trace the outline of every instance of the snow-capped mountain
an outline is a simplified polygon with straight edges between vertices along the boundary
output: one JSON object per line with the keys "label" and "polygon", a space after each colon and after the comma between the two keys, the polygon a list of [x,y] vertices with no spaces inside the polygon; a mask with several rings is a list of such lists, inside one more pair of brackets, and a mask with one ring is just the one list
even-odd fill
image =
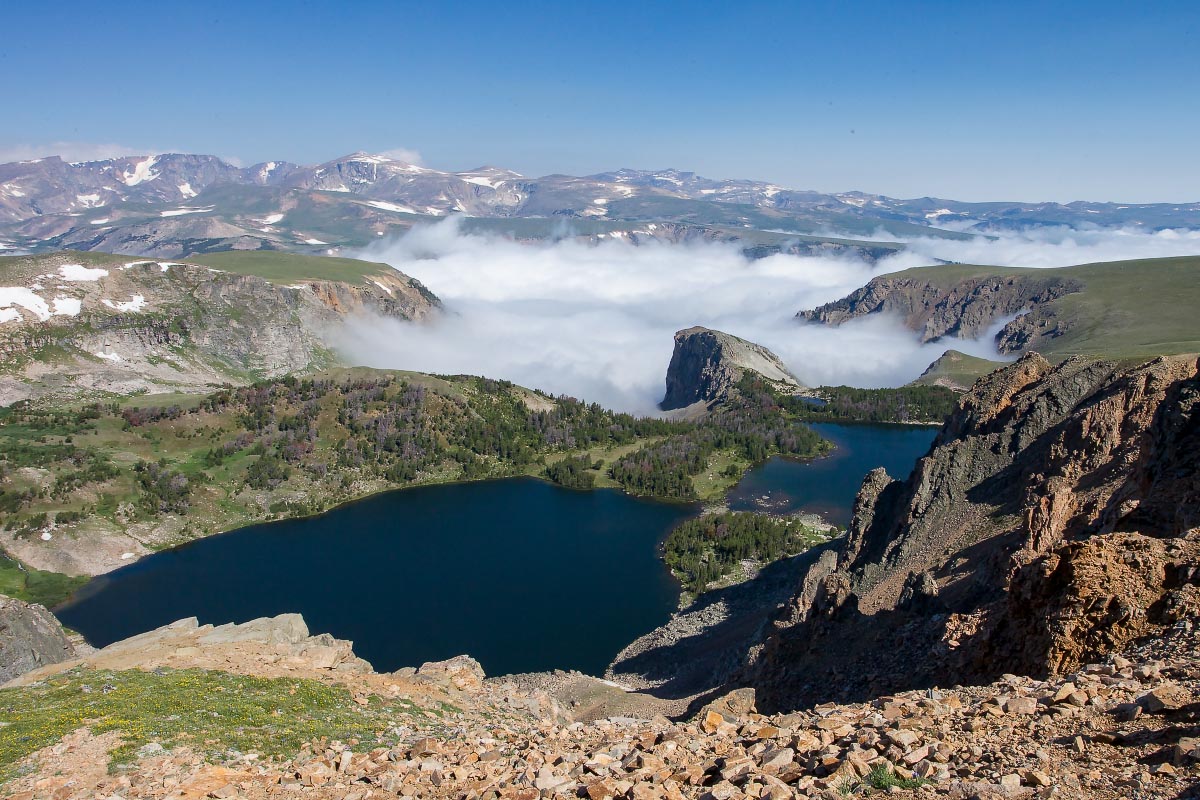
{"label": "snow-capped mountain", "polygon": [[167,256],[229,248],[309,250],[357,246],[422,220],[461,214],[486,228],[521,237],[549,236],[566,221],[572,236],[658,235],[687,225],[688,235],[749,240],[749,247],[776,247],[779,235],[875,239],[917,235],[962,236],[964,231],[1047,225],[1134,226],[1149,230],[1173,227],[1200,228],[1200,204],[1043,203],[969,203],[934,198],[900,199],[858,192],[830,194],[796,190],[761,181],[710,179],[681,170],[621,170],[580,177],[557,174],[531,179],[509,170],[489,166],[462,172],[441,171],[380,155],[356,153],[318,165],[303,166],[281,161],[238,167],[212,155],[166,154],[71,163],[56,157],[0,165],[0,249],[38,250],[59,247]]}

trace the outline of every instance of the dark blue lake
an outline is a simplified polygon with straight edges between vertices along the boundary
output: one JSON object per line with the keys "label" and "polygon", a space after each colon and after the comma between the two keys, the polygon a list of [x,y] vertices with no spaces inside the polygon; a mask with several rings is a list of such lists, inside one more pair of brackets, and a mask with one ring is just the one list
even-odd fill
{"label": "dark blue lake", "polygon": [[[480,660],[489,675],[566,668],[600,675],[623,646],[668,620],[678,601],[678,586],[659,558],[657,546],[673,526],[698,511],[695,505],[667,504],[634,498],[614,490],[570,491],[531,477],[415,488],[379,494],[315,517],[257,525],[203,539],[151,556],[88,583],[57,615],[97,647],[191,616],[216,624],[300,611],[312,630],[355,641],[355,651],[382,672],[466,653]],[[933,427],[819,424],[816,429],[839,446],[830,456],[809,463],[774,459],[751,471],[729,497],[733,509],[807,510],[844,525],[863,475],[876,466],[885,466],[893,476],[905,477],[936,435]]]}
{"label": "dark blue lake", "polygon": [[917,459],[926,454],[939,429],[933,426],[818,423],[811,427],[838,446],[829,456],[812,461],[773,458],[750,471],[729,495],[729,507],[734,510],[762,510],[777,513],[800,511],[819,514],[829,522],[843,526],[849,522],[854,499],[865,475],[875,467],[884,467],[893,478],[904,479],[908,477]]}
{"label": "dark blue lake", "polygon": [[153,555],[91,582],[56,614],[98,647],[191,615],[215,624],[300,611],[311,629],[354,641],[356,653],[383,672],[467,653],[480,660],[489,675],[560,668],[600,674],[622,646],[666,621],[678,602],[678,584],[664,568],[655,546],[673,526],[697,511],[695,506],[644,501],[613,490],[571,491],[531,477],[413,488],[380,494],[315,517],[258,525],[211,537]]}

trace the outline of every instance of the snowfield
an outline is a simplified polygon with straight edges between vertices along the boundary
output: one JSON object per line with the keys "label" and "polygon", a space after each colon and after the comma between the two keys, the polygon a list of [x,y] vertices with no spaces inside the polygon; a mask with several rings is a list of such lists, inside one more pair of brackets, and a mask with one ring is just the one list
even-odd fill
{"label": "snowfield", "polygon": [[65,264],[58,269],[58,275],[68,281],[76,281],[93,282],[98,280],[109,275],[109,271],[102,268],[88,268],[78,264]]}

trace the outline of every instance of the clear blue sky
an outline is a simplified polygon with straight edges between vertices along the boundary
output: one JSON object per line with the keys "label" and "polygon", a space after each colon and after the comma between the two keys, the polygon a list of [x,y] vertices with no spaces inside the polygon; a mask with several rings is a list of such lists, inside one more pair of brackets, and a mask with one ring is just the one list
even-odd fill
{"label": "clear blue sky", "polygon": [[357,150],[413,149],[430,167],[458,169],[493,163],[531,175],[674,166],[714,177],[747,177],[827,191],[858,189],[905,197],[931,195],[963,199],[1200,201],[1200,2],[1188,2],[671,2],[281,3],[93,2],[7,3],[0,46],[0,156],[67,150],[75,157],[110,150],[211,152],[248,163],[275,158],[312,164]]}

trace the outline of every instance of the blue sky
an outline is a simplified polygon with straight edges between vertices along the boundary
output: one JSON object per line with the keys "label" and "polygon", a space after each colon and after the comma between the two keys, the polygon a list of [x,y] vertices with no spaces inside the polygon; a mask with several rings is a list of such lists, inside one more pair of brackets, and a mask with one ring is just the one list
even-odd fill
{"label": "blue sky", "polygon": [[1195,201],[1200,195],[1200,4],[1193,2],[799,2],[409,3],[357,2],[140,3],[8,3],[0,45],[0,157],[64,151],[75,157],[114,150],[207,152],[249,163],[273,158],[312,164],[357,150],[412,150],[429,166],[458,170],[491,163],[534,175],[556,172],[583,174],[622,167],[687,169],[712,177],[747,177],[825,191],[864,190],[905,197],[932,195],[962,199]]}

